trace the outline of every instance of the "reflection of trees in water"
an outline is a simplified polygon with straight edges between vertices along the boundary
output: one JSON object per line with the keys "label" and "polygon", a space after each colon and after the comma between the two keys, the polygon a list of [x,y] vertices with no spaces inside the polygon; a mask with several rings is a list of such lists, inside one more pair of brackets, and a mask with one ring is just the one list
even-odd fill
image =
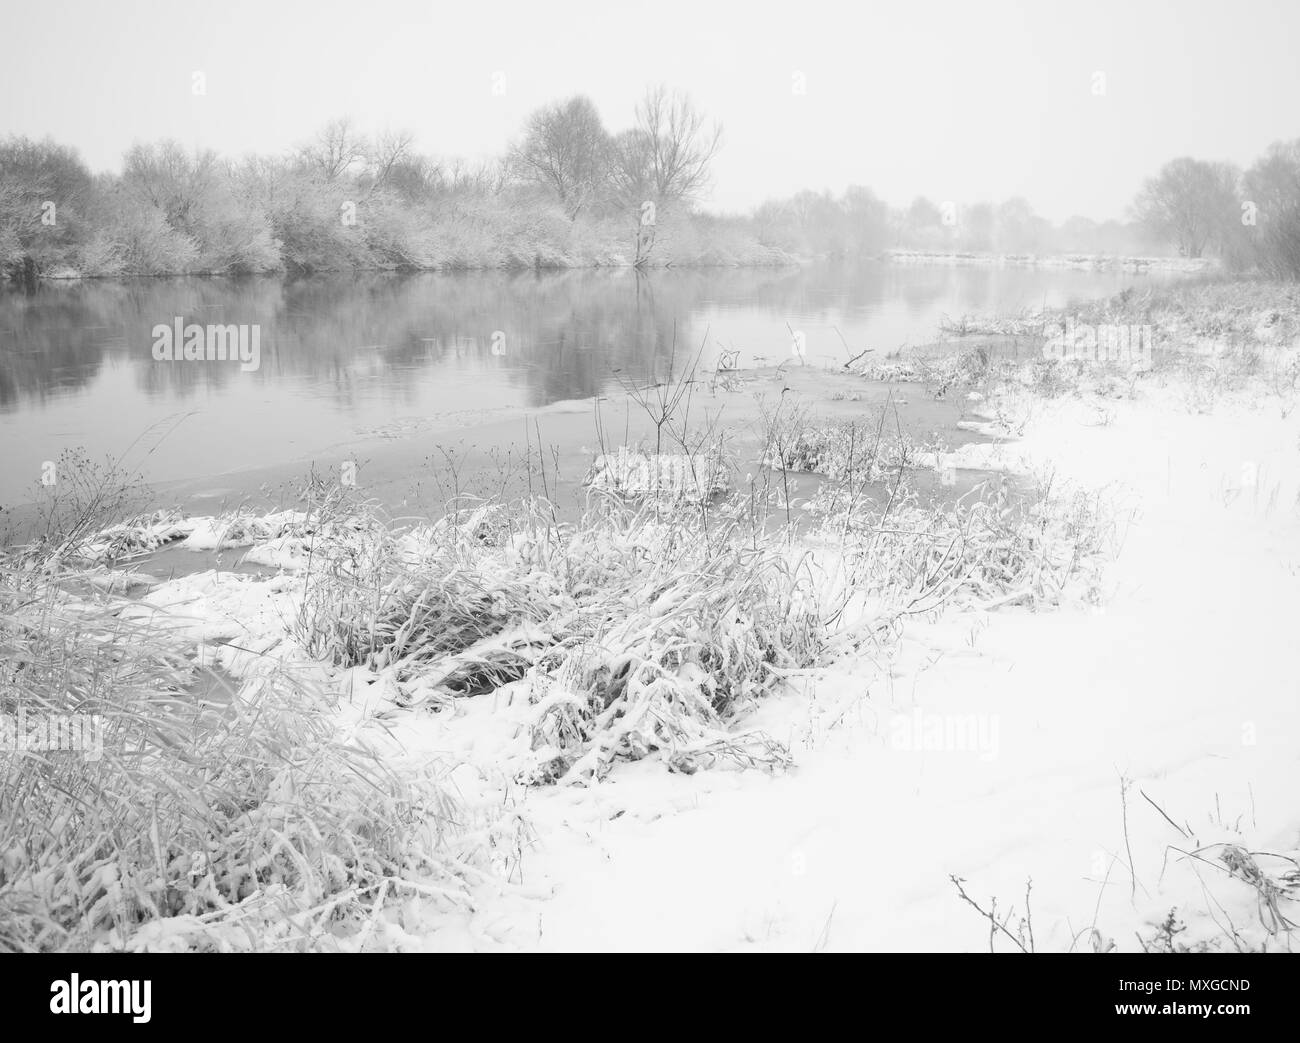
{"label": "reflection of trees in water", "polygon": [[153,327],[181,316],[189,323],[241,323],[258,321],[258,316],[274,312],[282,292],[277,280],[144,279],[127,281],[44,284],[35,295],[0,294],[0,405],[11,406],[22,396],[41,398],[53,391],[82,388],[94,380],[109,359],[141,364],[133,370],[140,385],[150,392],[184,396],[200,388],[218,386],[241,376],[237,364],[196,365],[155,363],[152,357]]}
{"label": "reflection of trees in water", "polygon": [[884,294],[887,299],[897,299],[903,302],[911,319],[916,320],[932,312],[936,305],[953,293],[954,269],[937,267],[919,269],[915,273],[905,272],[901,266],[888,266],[884,279]]}
{"label": "reflection of trees in water", "polygon": [[[723,312],[768,311],[782,336],[789,315],[832,323],[847,312],[862,315],[884,302],[900,303],[916,319],[939,307],[983,311],[1040,303],[1046,286],[1070,288],[1068,282],[1028,270],[904,268],[865,261],[779,269],[574,270],[557,272],[471,272],[439,275],[333,274],[305,278],[167,279],[85,283],[44,288],[34,296],[0,295],[0,407],[91,382],[111,356],[136,363],[134,378],[146,393],[181,398],[239,381],[301,381],[344,405],[378,379],[394,397],[411,399],[418,381],[395,379],[395,371],[439,368],[473,374],[499,371],[504,380],[523,389],[530,405],[599,394],[618,371],[633,381],[664,377],[674,352],[679,366],[695,356],[701,331],[691,320],[705,308]],[[189,323],[261,324],[261,369],[244,374],[236,363],[154,363],[152,328],[177,316]],[[494,353],[493,334],[505,335]],[[1096,285],[1079,280],[1080,292]]]}
{"label": "reflection of trees in water", "polygon": [[0,408],[11,409],[20,397],[30,396],[42,401],[47,395],[84,385],[97,373],[102,361],[105,341],[115,334],[104,319],[106,295],[84,295],[70,287],[40,286],[35,294],[0,293]]}

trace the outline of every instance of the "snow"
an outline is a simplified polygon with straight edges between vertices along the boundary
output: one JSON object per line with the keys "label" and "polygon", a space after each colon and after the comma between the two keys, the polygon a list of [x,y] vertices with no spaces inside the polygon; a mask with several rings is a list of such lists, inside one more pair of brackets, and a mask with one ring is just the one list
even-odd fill
{"label": "snow", "polygon": [[[1105,489],[1135,510],[1121,521],[1122,548],[1107,573],[1109,595],[1100,607],[955,613],[910,625],[888,663],[842,664],[767,705],[745,724],[790,742],[796,765],[785,774],[715,771],[676,776],[651,761],[624,766],[590,788],[535,789],[520,797],[535,839],[521,860],[528,883],[548,898],[490,893],[467,920],[439,923],[412,946],[564,950],[986,950],[989,924],[960,900],[948,875],[956,874],[974,900],[1022,915],[1027,880],[1037,949],[1061,950],[1111,944],[1130,951],[1176,906],[1189,943],[1235,929],[1252,945],[1265,941],[1258,893],[1220,863],[1218,843],[1293,855],[1299,846],[1300,704],[1294,629],[1300,614],[1300,535],[1296,523],[1300,413],[1283,414],[1276,400],[1221,402],[1212,415],[1191,414],[1177,392],[1154,389],[1140,401],[1107,402],[1111,422],[1097,426],[1095,402],[1037,404],[1016,447],[1030,464],[1088,489]],[[489,713],[469,706],[440,726],[456,755],[492,763],[491,729],[506,730],[498,692]],[[941,721],[950,749],[934,750],[924,733]],[[1293,866],[1258,854],[1259,865],[1276,875]]]}
{"label": "snow", "polygon": [[[911,619],[898,643],[799,677],[735,730],[760,729],[788,745],[795,763],[786,771],[710,769],[687,775],[669,772],[659,757],[624,765],[585,786],[524,787],[515,779],[547,752],[530,749],[527,724],[538,713],[522,681],[481,696],[404,709],[392,672],[314,670],[319,679],[348,693],[339,723],[386,745],[394,761],[441,762],[467,815],[491,836],[495,872],[474,880],[472,909],[412,898],[378,924],[369,945],[406,950],[983,950],[989,945],[989,924],[959,898],[951,874],[979,904],[1023,915],[1028,880],[1038,950],[1116,946],[1131,951],[1174,906],[1190,927],[1183,940],[1221,938],[1229,927],[1253,945],[1267,941],[1257,892],[1220,863],[1221,844],[1292,855],[1300,848],[1300,685],[1294,629],[1300,617],[1300,416],[1272,397],[1220,399],[1208,415],[1191,411],[1184,391],[1153,385],[1131,400],[1000,401],[1020,438],[964,447],[936,464],[1052,475],[1054,484],[1103,492],[1115,508],[1119,551],[1104,573],[1104,600],[1037,612],[1012,606]],[[310,663],[285,630],[301,597],[300,550],[282,537],[260,542],[261,559],[289,569],[271,580],[208,571],[155,586],[128,614],[172,628],[240,679],[277,662]],[[186,541],[192,547],[229,546],[233,540],[211,519],[198,519]],[[1258,864],[1276,875],[1294,867],[1258,854]]]}

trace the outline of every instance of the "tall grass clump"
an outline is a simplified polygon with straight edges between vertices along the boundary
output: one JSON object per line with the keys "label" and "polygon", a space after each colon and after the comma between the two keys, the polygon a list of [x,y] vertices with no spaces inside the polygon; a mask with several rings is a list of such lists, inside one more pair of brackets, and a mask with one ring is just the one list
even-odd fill
{"label": "tall grass clump", "polygon": [[872,481],[897,473],[899,468],[917,467],[923,448],[894,429],[886,429],[887,411],[883,409],[876,420],[839,420],[823,421],[811,419],[806,410],[777,410],[764,413],[765,430],[763,464],[779,471],[817,473],[836,480]]}
{"label": "tall grass clump", "polygon": [[[88,543],[75,515],[68,531],[43,530],[41,540],[0,554],[0,769],[0,949],[14,951],[82,951],[92,949],[314,949],[347,946],[394,891],[456,895],[455,869],[446,844],[455,812],[433,768],[393,770],[366,738],[339,732],[331,693],[269,659],[238,684],[228,680],[227,700],[203,701],[194,692],[206,669],[184,630],[134,615],[128,602],[87,584],[91,571],[66,557],[67,548]],[[104,489],[91,502],[111,503],[115,493]],[[94,743],[66,741],[74,729]]]}
{"label": "tall grass clump", "polygon": [[[984,608],[1020,603],[1033,607],[1055,605],[1076,590],[1086,599],[1095,596],[1100,564],[1112,546],[1112,511],[1099,495],[1055,489],[1050,478],[1016,479],[1001,475],[981,482],[962,495],[920,496],[917,479],[928,471],[933,485],[934,456],[908,440],[896,422],[891,432],[886,409],[876,419],[817,422],[804,408],[764,410],[763,462],[783,481],[787,471],[806,470],[822,478],[813,494],[797,504],[804,518],[813,520],[810,541],[840,563],[826,589],[839,588],[840,606],[829,614],[838,620],[849,603],[873,603],[885,629],[892,632],[902,617],[939,610],[947,605]],[[788,484],[776,501],[792,504]]]}
{"label": "tall grass clump", "polygon": [[980,483],[954,502],[922,505],[908,481],[901,482],[883,506],[870,503],[847,482],[824,488],[811,507],[821,518],[820,537],[843,554],[846,582],[855,598],[872,598],[880,607],[876,631],[894,632],[904,617],[935,612],[946,607],[988,609],[1018,604],[1033,609],[1056,606],[1074,597],[1089,603],[1098,599],[1102,564],[1115,547],[1114,513],[1104,497],[1079,490],[1057,491],[1049,480],[1026,480],[1014,486],[1006,477]]}
{"label": "tall grass clump", "polygon": [[531,706],[527,761],[516,774],[525,783],[580,782],[604,776],[615,762],[660,753],[671,769],[688,771],[719,760],[772,767],[786,763],[785,751],[765,737],[733,733],[730,724],[781,683],[785,672],[813,662],[822,641],[816,594],[777,538],[746,536],[738,526],[700,512],[687,500],[671,511],[662,501],[646,502],[598,494],[578,525],[558,524],[542,503],[459,512],[393,540],[386,559],[362,573],[336,558],[306,581],[309,592],[295,627],[318,636],[318,655],[388,674],[406,706],[442,707],[454,699],[507,686]]}
{"label": "tall grass clump", "polygon": [[530,675],[530,697],[540,709],[534,722],[532,779],[572,782],[603,776],[616,759],[636,759],[660,750],[672,770],[689,771],[721,761],[774,768],[788,762],[786,751],[763,734],[731,731],[727,726],[780,686],[790,671],[809,667],[819,657],[825,638],[818,590],[777,537],[757,537],[734,524],[720,524],[709,534],[691,525],[666,524],[642,512],[614,526],[590,530],[564,550],[565,564],[584,559],[603,563],[598,586],[579,577],[577,627]]}

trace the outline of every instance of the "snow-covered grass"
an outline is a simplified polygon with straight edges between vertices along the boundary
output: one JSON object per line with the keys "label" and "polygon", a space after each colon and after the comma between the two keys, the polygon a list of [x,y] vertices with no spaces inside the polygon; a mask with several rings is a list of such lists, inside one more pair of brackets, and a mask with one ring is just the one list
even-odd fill
{"label": "snow-covered grass", "polygon": [[[74,512],[65,531],[46,525],[34,545],[6,551],[0,562],[0,701],[5,740],[0,746],[0,950],[320,948],[345,945],[362,936],[385,895],[463,897],[464,850],[447,841],[464,827],[436,764],[395,764],[384,750],[385,736],[339,727],[339,696],[302,655],[295,661],[285,648],[225,645],[225,659],[214,654],[211,626],[195,620],[192,595],[146,606],[115,593],[114,587],[159,587],[149,576],[133,584],[104,583],[106,569],[85,562],[158,546],[194,529],[170,513],[148,516],[92,533],[85,512]],[[96,742],[69,743],[70,728],[84,726]],[[105,490],[87,503],[115,503],[113,490]],[[44,726],[58,721],[53,743]],[[84,475],[72,487],[90,488]]]}
{"label": "snow-covered grass", "polygon": [[[1009,388],[1028,389],[1044,398],[1089,392],[1112,398],[1131,397],[1138,377],[1147,385],[1176,386],[1191,407],[1205,411],[1223,394],[1259,384],[1281,397],[1300,388],[1300,289],[1294,283],[1206,276],[1141,291],[1131,287],[1112,297],[1086,302],[1060,312],[1028,312],[1015,316],[967,316],[945,325],[945,332],[955,338],[955,349],[936,357],[897,354],[856,364],[855,372],[876,380],[924,382],[940,394],[971,391],[983,398]],[[1067,324],[1150,330],[1151,358],[1102,363],[1075,358],[1050,357],[1037,351],[1052,330]],[[1009,357],[999,350],[1008,344],[1024,349]]]}
{"label": "snow-covered grass", "polygon": [[398,706],[439,707],[510,685],[521,686],[532,709],[513,766],[516,777],[533,782],[576,782],[605,776],[615,762],[660,753],[673,770],[689,771],[721,757],[781,767],[785,752],[762,736],[732,735],[725,723],[779,685],[785,672],[812,663],[823,640],[815,590],[789,562],[788,547],[776,536],[751,532],[683,505],[667,514],[662,503],[642,505],[599,497],[579,525],[557,526],[542,504],[483,506],[395,536],[365,523],[356,530],[374,538],[318,544],[315,562],[301,574],[305,593],[292,629],[314,654],[331,663],[371,671],[392,685]]}
{"label": "snow-covered grass", "polygon": [[[309,480],[299,510],[205,519],[158,511],[10,553],[2,612],[12,668],[5,687],[7,712],[102,714],[107,722],[101,760],[11,750],[5,761],[10,835],[0,886],[12,948],[148,947],[152,948],[341,947],[360,944],[381,918],[389,930],[393,900],[416,894],[454,900],[485,864],[508,878],[523,856],[501,854],[522,828],[505,811],[514,787],[600,787],[618,764],[650,758],[676,775],[721,766],[771,773],[791,766],[789,744],[747,723],[767,701],[847,649],[890,644],[903,616],[936,610],[954,596],[1044,598],[1046,530],[996,497],[922,513],[905,484],[906,461],[875,453],[842,469],[807,459],[832,474],[812,508],[822,527],[811,543],[771,521],[772,482],[706,506],[596,494],[580,523],[561,526],[544,502],[480,505],[416,527],[397,527],[347,490]],[[118,566],[166,543],[200,552],[246,546],[244,558],[279,570],[270,578],[207,572],[166,582]],[[491,786],[478,759],[473,801],[461,804],[464,759],[417,752],[441,744],[465,705],[504,698],[512,710],[490,728]],[[892,468],[895,495],[883,509],[861,502],[861,488]],[[196,694],[201,676],[227,679],[219,698]],[[1056,564],[1061,582],[1093,551]]]}
{"label": "snow-covered grass", "polygon": [[[1294,949],[1300,843],[1296,749],[1300,718],[1294,684],[1294,621],[1300,612],[1295,502],[1300,486],[1300,425],[1267,386],[1201,414],[1189,409],[1178,386],[1139,383],[1140,398],[1106,402],[1111,422],[1096,423],[1096,396],[1043,399],[1025,392],[997,405],[1014,418],[1027,467],[1051,473],[1066,505],[1073,489],[1112,505],[1116,555],[1055,607],[946,601],[944,611],[908,616],[893,638],[841,656],[770,699],[746,723],[786,742],[794,766],[780,777],[703,773],[687,780],[630,765],[587,794],[533,801],[540,842],[529,859],[533,879],[554,889],[547,902],[499,902],[477,946],[531,949],[988,950],[1015,949],[1021,920],[1032,923],[1035,951]],[[952,877],[979,906],[1007,924],[1009,937],[962,900]],[[860,636],[877,616],[846,612],[843,629]]]}
{"label": "snow-covered grass", "polygon": [[197,702],[192,691],[201,669],[186,642],[128,614],[119,600],[91,594],[75,596],[7,568],[0,575],[0,624],[6,673],[0,711],[30,724],[52,714],[99,715],[103,747],[98,758],[67,750],[11,749],[0,752],[0,820],[5,824],[0,873],[0,947],[17,950],[155,946],[227,949],[313,946],[340,926],[355,931],[380,887],[431,873],[452,808],[437,780],[393,773],[374,750],[338,735],[327,694],[294,670],[270,669],[241,685],[237,698]]}
{"label": "snow-covered grass", "polygon": [[896,474],[901,469],[919,467],[923,448],[894,429],[887,408],[862,419],[839,419],[827,421],[811,415],[808,406],[789,408],[780,402],[775,408],[763,408],[763,464],[780,471],[817,473],[838,481],[850,483],[877,480]]}

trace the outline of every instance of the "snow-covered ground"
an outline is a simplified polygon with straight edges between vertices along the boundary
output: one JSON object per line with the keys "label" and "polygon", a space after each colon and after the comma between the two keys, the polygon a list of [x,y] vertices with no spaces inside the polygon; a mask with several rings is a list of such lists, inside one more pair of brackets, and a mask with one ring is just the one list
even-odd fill
{"label": "snow-covered ground", "polygon": [[538,708],[521,681],[478,696],[439,700],[441,709],[410,708],[385,672],[328,670],[294,643],[289,624],[304,596],[297,570],[310,555],[296,513],[230,523],[160,521],[170,536],[179,524],[193,550],[257,544],[249,559],[288,570],[271,580],[213,570],[157,585],[130,611],[202,646],[202,658],[238,678],[288,662],[298,674],[345,693],[342,724],[381,744],[392,764],[440,764],[476,857],[459,901],[412,897],[390,903],[363,933],[365,947],[404,950],[978,950],[990,947],[990,923],[972,903],[1006,923],[995,947],[1014,948],[1013,934],[1040,951],[1159,946],[1158,925],[1175,909],[1175,947],[1291,947],[1278,917],[1299,921],[1300,676],[1295,631],[1300,609],[1300,409],[1265,390],[1221,395],[1211,408],[1178,378],[1142,381],[1135,396],[1044,399],[1024,390],[982,403],[992,430],[1016,431],[1014,440],[965,447],[934,465],[1050,474],[1054,489],[1088,489],[1109,504],[1116,535],[1099,591],[1048,609],[1010,601],[988,611],[957,607],[907,620],[899,640],[803,674],[734,727],[760,729],[790,748],[790,769],[669,772],[661,756],[615,766],[608,776],[579,785],[525,786],[516,779],[533,754],[527,733]]}
{"label": "snow-covered ground", "polygon": [[1114,268],[1129,270],[1165,270],[1189,273],[1211,270],[1215,265],[1210,259],[1198,259],[1097,254],[1003,254],[984,251],[926,250],[893,249],[885,252],[884,258],[894,264],[911,264],[963,266],[1020,267],[1060,267],[1087,270]]}
{"label": "snow-covered ground", "polygon": [[[716,771],[677,776],[653,762],[623,765],[593,787],[519,790],[510,797],[530,827],[514,890],[481,889],[476,912],[431,920],[423,933],[393,943],[416,948],[779,950],[979,950],[988,948],[990,923],[960,899],[950,874],[987,910],[993,897],[1015,934],[1029,880],[1034,943],[1039,950],[1102,947],[1136,950],[1173,908],[1188,927],[1178,944],[1289,944],[1264,930],[1272,915],[1245,867],[1228,872],[1238,846],[1276,880],[1297,866],[1261,853],[1295,856],[1300,846],[1300,676],[1295,629],[1300,616],[1300,410],[1285,416],[1277,400],[1223,402],[1209,415],[1191,413],[1177,391],[1150,391],[1139,401],[1108,402],[1102,424],[1095,404],[1077,400],[1034,404],[1017,450],[1061,481],[1109,491],[1119,508],[1120,552],[1107,570],[1103,603],[1036,612],[1014,607],[910,623],[891,661],[839,667],[806,679],[803,689],[767,703],[753,722],[790,743],[797,765],[786,774]],[[476,781],[502,771],[491,736],[509,717],[498,696],[486,696],[441,723],[433,745],[473,764]],[[1276,909],[1296,920],[1296,901],[1282,897]]]}

